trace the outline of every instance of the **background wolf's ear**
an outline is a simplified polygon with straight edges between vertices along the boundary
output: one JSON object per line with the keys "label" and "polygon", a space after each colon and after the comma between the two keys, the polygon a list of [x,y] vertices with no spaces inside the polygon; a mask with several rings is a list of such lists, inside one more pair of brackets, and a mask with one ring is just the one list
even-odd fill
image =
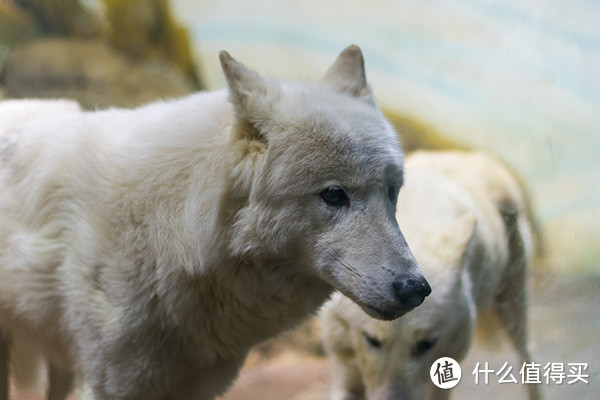
{"label": "background wolf's ear", "polygon": [[443,258],[451,262],[459,261],[463,256],[467,250],[468,246],[474,235],[477,222],[475,215],[470,213],[466,213],[458,217],[458,219],[447,226],[441,228],[439,232],[431,239],[438,253],[443,253]]}
{"label": "background wolf's ear", "polygon": [[352,45],[343,50],[331,67],[327,71],[321,81],[323,83],[334,90],[343,93],[359,98],[363,98],[367,102],[374,104],[371,92],[366,80],[363,55],[359,47],[355,45]]}
{"label": "background wolf's ear", "polygon": [[235,108],[238,124],[243,129],[240,133],[247,136],[251,135],[261,139],[259,130],[260,121],[269,114],[269,108],[273,102],[269,99],[269,95],[274,95],[274,93],[268,93],[275,91],[274,84],[260,76],[257,72],[251,70],[231,57],[229,53],[225,51],[221,51],[219,56],[223,71],[227,81],[230,91],[230,99]]}

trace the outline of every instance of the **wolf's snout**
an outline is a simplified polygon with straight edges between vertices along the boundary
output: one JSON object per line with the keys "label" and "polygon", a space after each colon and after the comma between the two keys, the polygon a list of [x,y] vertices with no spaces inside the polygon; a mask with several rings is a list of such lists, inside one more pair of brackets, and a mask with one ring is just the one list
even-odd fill
{"label": "wolf's snout", "polygon": [[431,293],[431,288],[427,281],[423,278],[411,278],[413,277],[399,280],[393,283],[393,287],[397,298],[400,304],[403,314],[418,306],[423,302],[425,297]]}

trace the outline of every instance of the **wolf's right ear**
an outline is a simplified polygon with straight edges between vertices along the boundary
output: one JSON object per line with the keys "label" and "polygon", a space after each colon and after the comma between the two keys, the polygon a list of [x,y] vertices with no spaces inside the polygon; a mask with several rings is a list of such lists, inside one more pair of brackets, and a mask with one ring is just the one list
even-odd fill
{"label": "wolf's right ear", "polygon": [[221,51],[219,55],[222,68],[228,84],[230,92],[230,99],[235,108],[237,120],[245,126],[243,130],[244,134],[261,135],[255,130],[261,121],[267,119],[273,102],[269,97],[274,95],[275,88],[273,82],[268,81],[262,77],[256,72],[251,70],[231,57],[227,51]]}
{"label": "wolf's right ear", "polygon": [[366,78],[363,55],[361,50],[357,45],[352,45],[343,50],[331,67],[327,71],[321,81],[335,91],[359,98],[363,99],[371,104],[375,104],[371,91],[367,83]]}

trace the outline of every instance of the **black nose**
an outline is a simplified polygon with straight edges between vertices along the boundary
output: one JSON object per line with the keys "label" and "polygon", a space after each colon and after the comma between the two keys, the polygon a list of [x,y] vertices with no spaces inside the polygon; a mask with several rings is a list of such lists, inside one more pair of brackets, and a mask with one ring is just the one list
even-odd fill
{"label": "black nose", "polygon": [[431,288],[427,281],[423,278],[414,278],[407,278],[396,281],[393,285],[396,296],[404,312],[407,312],[418,306],[423,302],[425,297],[431,293]]}

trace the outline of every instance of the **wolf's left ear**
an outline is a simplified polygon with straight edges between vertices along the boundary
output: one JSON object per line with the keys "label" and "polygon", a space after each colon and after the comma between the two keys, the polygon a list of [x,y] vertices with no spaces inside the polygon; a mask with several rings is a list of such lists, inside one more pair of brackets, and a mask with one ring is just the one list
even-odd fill
{"label": "wolf's left ear", "polygon": [[352,45],[343,50],[331,67],[327,71],[321,81],[323,83],[338,92],[347,94],[357,98],[361,98],[370,103],[375,104],[369,87],[366,80],[363,53],[357,45]]}
{"label": "wolf's left ear", "polygon": [[219,55],[222,68],[230,90],[231,101],[235,108],[238,120],[242,119],[249,124],[254,124],[260,121],[263,116],[268,114],[268,109],[272,103],[268,98],[270,93],[274,91],[274,84],[261,77],[258,73],[248,68],[231,57],[227,51],[221,51]]}

